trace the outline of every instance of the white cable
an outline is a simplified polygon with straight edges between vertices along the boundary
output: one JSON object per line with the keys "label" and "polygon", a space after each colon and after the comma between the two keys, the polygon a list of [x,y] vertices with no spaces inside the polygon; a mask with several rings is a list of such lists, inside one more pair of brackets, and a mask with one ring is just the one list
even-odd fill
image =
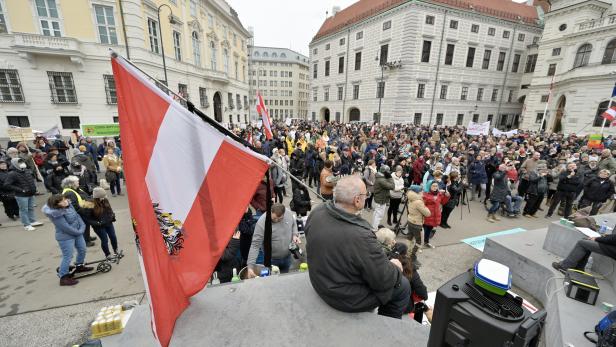
{"label": "white cable", "polygon": [[[564,279],[564,277],[555,276],[550,278],[546,281],[545,291],[546,299],[549,299],[545,302],[548,303],[551,301],[551,296],[552,296],[557,292],[563,288],[557,290],[551,294],[549,294],[549,284],[551,280],[556,279]],[[564,289],[564,286],[563,287]]]}

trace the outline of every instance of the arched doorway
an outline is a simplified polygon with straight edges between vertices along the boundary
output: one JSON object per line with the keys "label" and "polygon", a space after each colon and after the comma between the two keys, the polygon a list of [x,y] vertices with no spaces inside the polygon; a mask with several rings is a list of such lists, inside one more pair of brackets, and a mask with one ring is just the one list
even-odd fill
{"label": "arched doorway", "polygon": [[349,121],[360,121],[360,110],[357,108],[351,108],[349,114]]}
{"label": "arched doorway", "polygon": [[216,92],[214,95],[213,99],[214,109],[214,117],[217,122],[221,122],[223,121],[222,112],[222,107],[221,96],[220,92]]}
{"label": "arched doorway", "polygon": [[566,104],[566,98],[563,94],[559,99],[557,105],[556,115],[552,126],[552,132],[555,133],[559,133],[563,131],[562,123],[562,119],[564,115],[564,111]]}
{"label": "arched doorway", "polygon": [[327,108],[322,108],[320,112],[320,116],[321,120],[328,122],[330,121],[330,110]]}

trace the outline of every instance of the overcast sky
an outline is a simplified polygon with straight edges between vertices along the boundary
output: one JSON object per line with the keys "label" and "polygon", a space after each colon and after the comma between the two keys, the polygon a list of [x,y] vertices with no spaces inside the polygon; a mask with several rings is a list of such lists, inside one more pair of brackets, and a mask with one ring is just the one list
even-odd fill
{"label": "overcast sky", "polygon": [[[309,51],[308,46],[312,38],[316,34],[326,17],[326,10],[330,13],[333,6],[339,6],[342,10],[358,0],[226,0],[238,12],[241,22],[246,28],[253,27],[255,35],[255,46],[263,46],[289,48],[308,56]],[[517,2],[523,2],[526,0],[513,0]]]}

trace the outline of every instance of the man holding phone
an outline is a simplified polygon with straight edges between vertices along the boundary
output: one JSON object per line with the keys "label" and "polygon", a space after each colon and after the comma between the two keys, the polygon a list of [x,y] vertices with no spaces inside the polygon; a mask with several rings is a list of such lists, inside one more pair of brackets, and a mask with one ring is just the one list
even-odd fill
{"label": "man holding phone", "polygon": [[568,164],[566,170],[560,173],[559,180],[556,193],[551,202],[551,204],[545,218],[550,218],[560,202],[564,200],[565,204],[564,213],[564,217],[567,218],[571,215],[572,205],[575,198],[578,187],[582,183],[581,179],[577,174],[577,165],[573,162]]}

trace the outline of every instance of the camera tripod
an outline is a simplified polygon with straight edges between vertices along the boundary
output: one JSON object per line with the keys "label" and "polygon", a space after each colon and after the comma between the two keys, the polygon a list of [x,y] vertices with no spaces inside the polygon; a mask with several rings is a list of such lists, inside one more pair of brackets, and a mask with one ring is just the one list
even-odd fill
{"label": "camera tripod", "polygon": [[404,235],[408,235],[408,228],[407,230],[408,218],[403,224],[402,221],[402,217],[405,216],[406,211],[407,213],[408,208],[407,204],[408,200],[406,193],[408,192],[405,188],[400,204],[402,207],[402,209],[399,208],[398,212],[399,216],[397,222],[394,226],[393,230],[396,235],[397,236],[400,232]]}

